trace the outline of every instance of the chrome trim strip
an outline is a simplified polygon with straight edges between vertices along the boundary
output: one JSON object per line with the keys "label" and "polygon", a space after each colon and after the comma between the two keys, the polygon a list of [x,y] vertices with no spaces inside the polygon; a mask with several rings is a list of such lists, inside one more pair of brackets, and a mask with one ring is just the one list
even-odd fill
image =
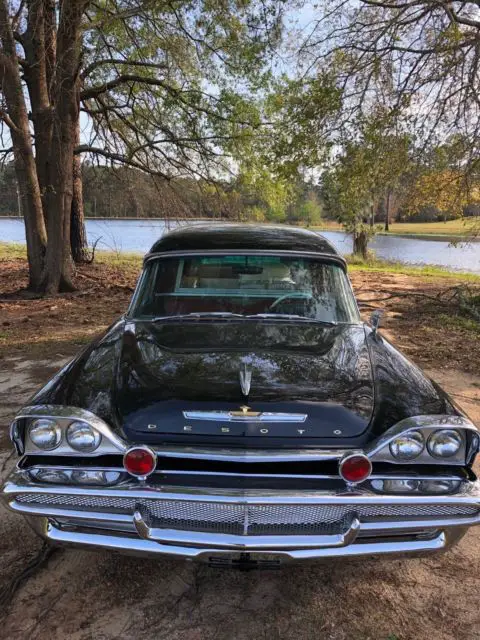
{"label": "chrome trim strip", "polygon": [[[304,474],[282,473],[249,473],[197,470],[165,469],[157,468],[152,475],[175,475],[217,477],[228,477],[273,479],[342,480],[338,474]],[[405,480],[426,481],[430,480],[437,481],[452,481],[461,482],[465,479],[456,475],[437,474],[414,474],[373,474],[368,478],[367,482],[375,480]],[[102,467],[98,466],[85,468],[71,465],[49,465],[45,463],[41,465],[34,465],[23,468],[27,472],[48,470],[49,471],[77,471],[80,469],[95,472],[112,472],[121,473],[125,476],[129,475],[123,466],[115,467]]]}
{"label": "chrome trim strip", "polygon": [[229,249],[225,250],[217,249],[206,249],[202,250],[198,249],[196,250],[187,250],[169,251],[153,253],[147,253],[144,257],[144,264],[153,259],[166,259],[174,257],[205,256],[233,256],[237,255],[246,256],[256,256],[263,255],[270,256],[301,257],[315,259],[325,262],[339,263],[346,268],[346,260],[338,254],[333,254],[309,251],[282,250],[266,249],[257,250],[239,249]]}
{"label": "chrome trim strip", "polygon": [[89,511],[55,507],[50,505],[46,506],[26,504],[13,501],[8,505],[12,510],[23,515],[40,516],[51,518],[70,518],[76,520],[95,521],[107,523],[121,523],[132,524],[132,517],[127,514],[120,514],[111,512]]}
{"label": "chrome trim strip", "polygon": [[194,420],[201,420],[225,422],[261,422],[284,423],[301,423],[305,422],[307,418],[307,414],[261,412],[256,415],[248,415],[248,413],[239,416],[240,412],[226,411],[207,411],[195,410],[193,411],[183,411],[183,415],[185,419]]}
{"label": "chrome trim strip", "polygon": [[289,490],[245,489],[173,486],[165,485],[151,485],[134,480],[115,486],[81,486],[41,484],[32,480],[26,472],[14,471],[5,484],[2,491],[4,499],[9,502],[15,499],[16,495],[24,493],[35,494],[66,495],[124,497],[130,498],[242,504],[260,505],[265,504],[346,504],[392,504],[441,505],[470,504],[480,508],[480,481],[462,483],[457,493],[448,495],[433,495],[417,494],[413,495],[379,494],[362,487],[351,489],[322,491],[318,490],[295,491]]}
{"label": "chrome trim strip", "polygon": [[288,462],[338,460],[346,453],[350,453],[359,449],[346,448],[338,449],[251,449],[211,447],[213,448],[185,446],[174,446],[153,447],[158,457],[185,458],[218,461],[245,462],[251,463],[258,462]]}

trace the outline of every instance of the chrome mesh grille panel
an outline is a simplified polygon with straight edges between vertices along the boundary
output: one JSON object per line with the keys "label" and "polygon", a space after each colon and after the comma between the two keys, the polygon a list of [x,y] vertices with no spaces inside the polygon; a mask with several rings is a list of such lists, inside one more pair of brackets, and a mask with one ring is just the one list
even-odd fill
{"label": "chrome mesh grille panel", "polygon": [[148,518],[150,526],[183,530],[202,531],[236,534],[242,534],[245,510],[244,505],[212,503],[200,503],[189,501],[185,502],[169,501],[152,501],[146,500],[137,505]]}
{"label": "chrome mesh grille panel", "polygon": [[248,522],[248,535],[276,535],[320,534],[336,528],[353,515],[359,518],[361,522],[385,522],[395,520],[474,517],[480,510],[474,505],[402,504],[350,504],[329,505],[273,504],[239,504],[172,500],[101,496],[37,494],[20,494],[16,499],[19,503],[40,505],[71,509],[130,514],[139,509],[152,527],[206,532],[242,534]]}
{"label": "chrome mesh grille panel", "polygon": [[108,496],[103,497],[95,496],[71,495],[35,494],[21,494],[16,497],[16,501],[22,503],[30,504],[49,505],[61,508],[70,508],[82,510],[92,510],[114,512],[129,512],[134,510],[136,501],[132,498],[128,498]]}

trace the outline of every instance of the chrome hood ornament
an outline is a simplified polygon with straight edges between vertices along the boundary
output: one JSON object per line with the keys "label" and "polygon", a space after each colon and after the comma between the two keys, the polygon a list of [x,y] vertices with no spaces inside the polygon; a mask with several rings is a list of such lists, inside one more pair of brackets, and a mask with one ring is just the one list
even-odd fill
{"label": "chrome hood ornament", "polygon": [[243,361],[243,369],[241,369],[239,373],[240,383],[241,389],[244,396],[248,397],[250,390],[251,386],[252,370],[251,364]]}

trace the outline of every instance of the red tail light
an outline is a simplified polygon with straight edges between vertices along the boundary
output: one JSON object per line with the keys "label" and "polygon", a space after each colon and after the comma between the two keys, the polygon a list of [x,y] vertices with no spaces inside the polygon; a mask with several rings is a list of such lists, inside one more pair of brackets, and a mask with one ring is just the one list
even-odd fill
{"label": "red tail light", "polygon": [[155,470],[156,464],[156,456],[154,452],[147,447],[139,447],[133,447],[126,452],[123,460],[124,466],[127,472],[136,477],[144,477],[150,475]]}
{"label": "red tail light", "polygon": [[372,470],[372,465],[368,457],[363,454],[353,454],[341,459],[339,466],[339,473],[344,480],[349,483],[360,483],[367,479],[370,475]]}

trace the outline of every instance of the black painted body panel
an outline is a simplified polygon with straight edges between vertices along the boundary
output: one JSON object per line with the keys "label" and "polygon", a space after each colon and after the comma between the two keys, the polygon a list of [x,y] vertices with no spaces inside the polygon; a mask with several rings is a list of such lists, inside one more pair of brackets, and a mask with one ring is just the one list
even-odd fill
{"label": "black painted body panel", "polygon": [[[256,447],[307,446],[360,446],[402,419],[413,415],[457,413],[448,396],[390,344],[363,325],[328,327],[261,322],[190,322],[155,325],[145,322],[134,323],[121,320],[66,367],[34,397],[34,403],[61,404],[86,408],[103,418],[120,434],[131,442],[235,445]],[[222,423],[196,422],[192,430],[184,433],[183,426],[193,426],[182,417],[185,410],[237,410],[246,402],[239,385],[239,369],[244,359],[252,365],[252,381],[248,404],[255,411],[306,413],[309,417],[304,424],[230,424],[234,429],[228,433],[221,432]]]}
{"label": "black painted body panel", "polygon": [[[364,432],[370,420],[373,407],[373,383],[363,327],[359,326],[325,327],[317,324],[291,324],[241,320],[237,322],[191,322],[159,325],[143,322],[136,325],[135,334],[127,332],[124,339],[119,380],[120,395],[118,405],[127,435],[134,440],[146,434],[151,442],[162,434],[188,434],[189,438],[206,435],[222,435],[225,439],[233,436],[252,438],[351,438]],[[226,424],[205,421],[186,421],[181,413],[185,410],[217,410],[234,411],[246,403],[253,411],[299,413],[308,416],[303,424],[244,423]],[[245,362],[252,370],[251,393],[246,397],[241,390],[239,374]]]}

